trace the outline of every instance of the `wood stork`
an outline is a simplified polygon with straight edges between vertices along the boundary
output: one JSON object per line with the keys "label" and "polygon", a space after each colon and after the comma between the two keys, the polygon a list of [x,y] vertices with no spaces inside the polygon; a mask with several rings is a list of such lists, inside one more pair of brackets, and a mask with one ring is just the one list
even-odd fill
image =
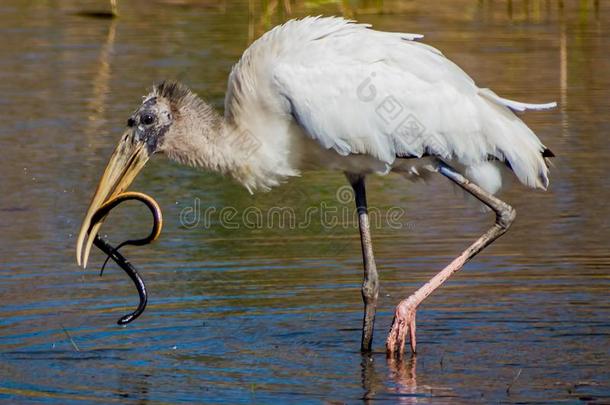
{"label": "wood stork", "polygon": [[177,162],[230,176],[250,191],[267,190],[311,168],[339,170],[345,173],[355,193],[364,266],[363,296],[364,314],[361,350],[370,352],[379,290],[378,276],[373,253],[365,191],[365,177],[370,174],[395,172],[411,178],[439,173],[491,208],[497,214],[494,225],[444,269],[408,298],[398,304],[386,345],[388,354],[401,355],[408,335],[412,352],[416,350],[415,317],[417,307],[452,274],[509,228],[515,217],[515,210],[493,195],[501,187],[503,175],[514,175],[528,187],[546,189],[549,184],[547,158],[554,155],[513,112],[552,108],[556,103],[528,104],[501,98],[489,89],[479,88],[468,75],[436,49],[417,41],[422,35],[376,31],[366,25],[336,17],[309,17],[289,21],[263,35],[248,48],[230,73],[223,117],[185,86],[175,82],[164,82],[155,86],[128,120],[126,128],[102,176],[84,220],[77,242],[77,262],[85,268],[91,246],[102,222],[92,223],[93,214],[103,204],[125,190],[152,154],[162,154]]}

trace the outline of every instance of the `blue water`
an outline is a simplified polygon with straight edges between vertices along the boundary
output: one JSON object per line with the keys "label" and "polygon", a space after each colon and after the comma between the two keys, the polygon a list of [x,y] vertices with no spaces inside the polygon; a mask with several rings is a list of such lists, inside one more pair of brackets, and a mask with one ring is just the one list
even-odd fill
{"label": "blue water", "polygon": [[[538,1],[504,4],[485,1],[393,2],[346,2],[342,9],[334,2],[291,2],[293,15],[346,13],[383,30],[419,32],[478,80],[504,96],[532,102],[558,100],[560,109],[523,117],[555,154],[550,190],[544,194],[516,186],[501,196],[518,210],[518,219],[507,235],[485,251],[423,304],[418,313],[418,356],[400,361],[385,358],[384,343],[395,305],[445,265],[494,220],[481,212],[441,179],[414,185],[394,176],[369,179],[369,204],[384,213],[394,206],[405,210],[397,230],[382,223],[372,231],[382,282],[373,354],[359,354],[362,303],[359,289],[362,274],[359,236],[350,215],[339,217],[337,226],[328,228],[316,217],[306,228],[269,227],[228,229],[217,215],[190,228],[179,223],[184,208],[234,207],[238,214],[253,206],[266,213],[274,207],[290,207],[301,221],[307,209],[324,203],[351,214],[351,204],[337,197],[346,180],[338,173],[309,173],[269,193],[252,196],[226,179],[154,159],[131,188],[155,196],[164,211],[165,227],[158,243],[124,252],[143,274],[151,295],[145,315],[125,328],[114,324],[118,318],[135,308],[137,296],[127,277],[112,264],[101,279],[97,274],[104,257],[96,250],[85,273],[75,265],[75,236],[97,180],[126,120],[153,81],[178,77],[221,109],[228,71],[251,40],[288,16],[280,1],[275,9],[256,3],[249,14],[247,2],[153,1],[120,2],[121,18],[114,20],[86,18],[77,13],[107,7],[103,1],[24,2],[5,0],[0,7],[0,32],[6,38],[0,46],[0,135],[2,196],[0,202],[0,397],[1,403],[180,402],[233,403],[386,401],[390,403],[610,403],[610,347],[608,163],[610,63],[607,57],[609,10],[590,1],[564,5]],[[134,205],[114,211],[104,231],[114,243],[147,230],[149,218]]]}

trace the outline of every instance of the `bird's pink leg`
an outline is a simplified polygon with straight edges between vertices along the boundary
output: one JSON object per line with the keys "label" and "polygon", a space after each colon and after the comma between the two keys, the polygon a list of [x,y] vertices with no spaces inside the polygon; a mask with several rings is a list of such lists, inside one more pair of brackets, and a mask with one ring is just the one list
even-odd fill
{"label": "bird's pink leg", "polygon": [[401,356],[403,352],[407,333],[409,333],[411,350],[414,354],[416,350],[415,321],[417,308],[428,296],[438,288],[454,273],[460,270],[465,263],[506,232],[514,220],[517,213],[512,207],[468,180],[449,166],[441,164],[439,168],[439,172],[491,208],[496,214],[495,224],[484,234],[440,272],[409,297],[400,302],[396,309],[392,325],[386,343],[387,356]]}
{"label": "bird's pink leg", "polygon": [[374,258],[370,230],[370,226],[366,198],[364,177],[359,175],[347,174],[348,179],[353,187],[355,195],[355,200],[358,212],[359,226],[364,267],[364,278],[361,290],[365,308],[364,307],[363,327],[361,343],[361,352],[371,352],[375,318],[379,289],[378,275]]}

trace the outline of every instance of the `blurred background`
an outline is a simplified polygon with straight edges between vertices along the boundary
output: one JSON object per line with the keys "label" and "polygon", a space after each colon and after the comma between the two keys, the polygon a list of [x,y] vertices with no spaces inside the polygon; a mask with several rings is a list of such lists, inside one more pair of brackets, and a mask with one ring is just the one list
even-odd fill
{"label": "blurred background", "polygon": [[[380,399],[409,403],[537,402],[610,403],[609,201],[610,63],[610,8],[605,2],[586,0],[293,1],[138,0],[32,1],[4,0],[0,3],[0,142],[1,158],[0,236],[0,402],[86,402],[351,402]],[[394,176],[370,178],[370,205],[383,212],[394,206],[405,210],[400,229],[381,225],[372,230],[382,285],[373,355],[362,356],[358,353],[361,322],[361,265],[359,236],[352,217],[341,218],[337,228],[323,228],[318,217],[304,230],[278,227],[228,229],[213,222],[210,227],[180,225],[180,213],[200,202],[201,209],[292,206],[300,215],[323,202],[338,209],[352,206],[335,196],[346,180],[339,173],[310,173],[268,193],[252,195],[227,179],[154,159],[131,188],[154,196],[163,208],[166,226],[157,244],[125,252],[149,283],[150,305],[142,317],[124,329],[115,320],[136,306],[136,294],[128,278],[112,264],[101,280],[97,275],[104,256],[94,251],[86,272],[75,265],[75,235],[101,172],[127,119],[154,82],[178,78],[221,110],[228,72],[246,47],[265,31],[290,18],[317,15],[346,15],[381,30],[419,33],[472,76],[480,87],[489,87],[503,97],[529,102],[558,101],[557,110],[527,113],[523,118],[555,154],[549,192],[536,192],[516,185],[502,196],[518,210],[518,220],[509,233],[476,258],[420,308],[418,315],[418,358],[386,362],[383,344],[394,306],[445,265],[493,221],[468,203],[443,180],[412,184]],[[147,214],[134,207],[114,211],[104,230],[114,243],[147,231]]]}

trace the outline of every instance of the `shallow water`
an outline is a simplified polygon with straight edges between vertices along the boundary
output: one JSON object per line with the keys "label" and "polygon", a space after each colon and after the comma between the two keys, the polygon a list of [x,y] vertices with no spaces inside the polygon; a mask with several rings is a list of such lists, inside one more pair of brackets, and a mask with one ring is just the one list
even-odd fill
{"label": "shallow water", "polygon": [[[549,192],[535,192],[516,186],[502,196],[520,213],[514,228],[426,301],[418,313],[419,356],[411,360],[387,362],[382,347],[394,305],[420,285],[488,227],[492,218],[467,202],[441,178],[426,184],[410,184],[395,176],[369,179],[369,204],[383,214],[404,208],[396,223],[379,220],[373,234],[381,280],[381,295],[373,355],[364,357],[358,352],[361,322],[359,239],[340,173],[311,173],[269,193],[252,196],[228,180],[158,160],[151,162],[131,188],[154,195],[164,210],[166,226],[158,243],[126,252],[143,274],[151,294],[148,309],[142,317],[128,327],[118,327],[115,320],[135,307],[137,295],[126,276],[113,265],[100,280],[96,272],[104,257],[94,251],[88,271],[79,271],[74,260],[75,235],[94,187],[129,113],[154,80],[180,78],[221,108],[228,70],[253,38],[288,17],[281,3],[267,2],[267,8],[238,1],[120,1],[121,19],[90,19],[81,13],[105,8],[106,1],[3,1],[0,5],[0,77],[2,197],[0,207],[0,402],[85,402],[355,402],[373,400],[410,403],[535,402],[610,403],[609,190],[608,170],[610,111],[609,8],[597,1],[565,2],[563,8],[551,1],[295,2],[291,11],[294,16],[343,13],[389,31],[419,32],[472,75],[479,84],[503,96],[531,102],[559,101],[556,111],[527,114],[524,119],[556,154]],[[274,207],[292,207],[298,222],[292,229],[277,218],[258,227],[234,229],[220,217],[220,208],[232,206],[239,213],[256,206],[266,215]],[[117,209],[105,230],[116,243],[125,237],[125,219],[134,224],[147,221],[146,213],[133,208]],[[334,227],[316,215],[305,225],[308,207],[331,208]]]}

